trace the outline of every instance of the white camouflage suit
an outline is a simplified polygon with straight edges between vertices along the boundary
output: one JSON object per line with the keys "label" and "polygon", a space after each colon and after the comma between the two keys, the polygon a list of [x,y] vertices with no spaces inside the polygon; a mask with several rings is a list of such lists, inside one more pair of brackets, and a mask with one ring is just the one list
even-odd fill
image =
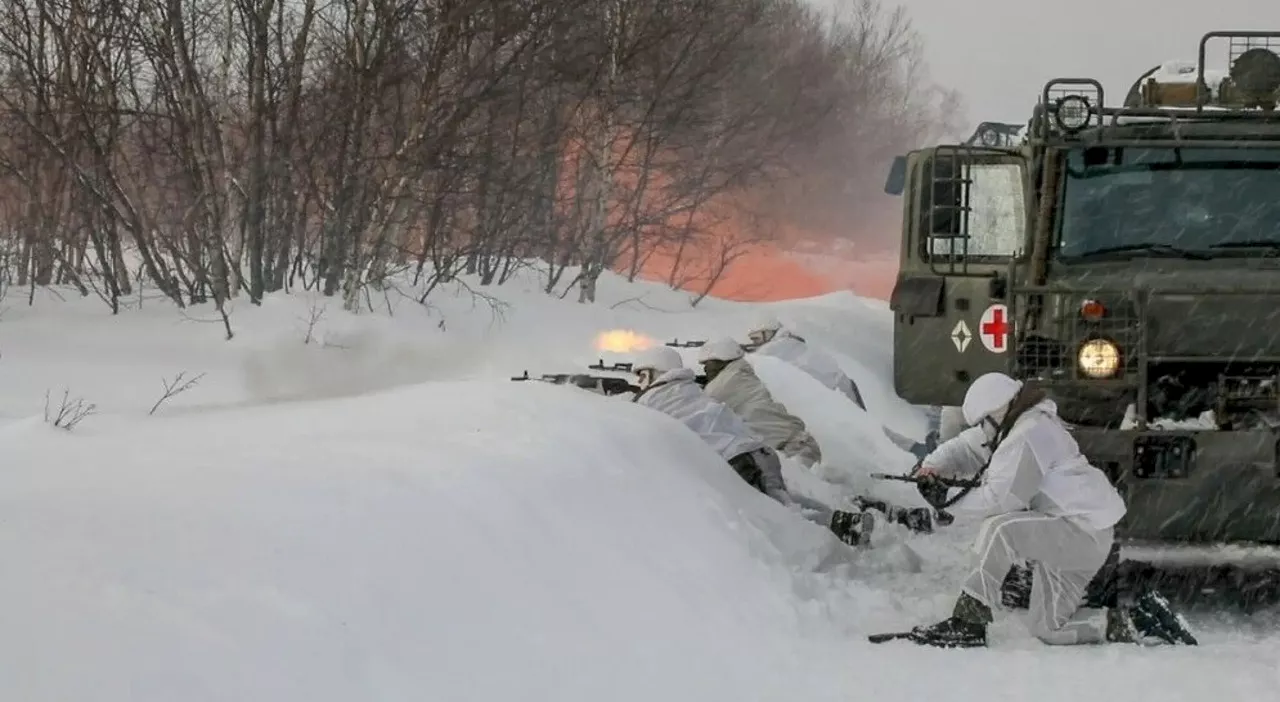
{"label": "white camouflage suit", "polygon": [[728,463],[748,452],[760,470],[766,494],[787,505],[791,503],[782,475],[781,463],[777,454],[736,415],[727,406],[708,397],[695,381],[696,375],[692,369],[683,367],[679,354],[672,349],[660,347],[646,351],[634,366],[636,371],[651,370],[655,377],[636,398],[636,403],[664,413],[680,421],[699,436]]}
{"label": "white camouflage suit", "polygon": [[748,426],[768,444],[783,455],[794,458],[808,469],[822,460],[822,454],[817,441],[809,432],[803,420],[788,411],[784,405],[776,401],[745,358],[741,346],[730,339],[719,339],[704,345],[699,355],[699,362],[720,361],[727,365],[706,384],[704,391],[713,399],[723,403],[744,420]]}
{"label": "white camouflage suit", "polygon": [[1002,584],[1012,565],[1030,563],[1033,573],[1028,629],[1046,644],[1065,645],[1095,643],[1106,641],[1106,610],[1080,608],[1088,585],[1106,559],[1114,539],[1113,527],[1127,512],[1123,500],[1101,471],[1089,464],[1056,412],[1056,403],[1044,398],[1017,418],[993,453],[986,447],[1022,384],[1003,374],[993,372],[975,380],[964,400],[965,420],[972,426],[938,447],[922,461],[922,469],[942,476],[961,477],[976,474],[990,458],[982,483],[948,509],[959,521],[966,517],[983,519],[974,547],[975,565],[963,584],[964,591],[992,609],[1000,605]]}
{"label": "white camouflage suit", "polygon": [[865,411],[866,406],[855,383],[841,369],[834,359],[809,345],[804,339],[784,328],[778,320],[770,315],[766,315],[755,323],[748,335],[752,341],[761,345],[753,352],[763,356],[771,356],[790,363],[831,389],[839,391]]}
{"label": "white camouflage suit", "polygon": [[[759,344],[754,353],[760,356],[770,356],[786,362],[809,375],[830,389],[838,391],[866,412],[867,406],[855,382],[845,374],[833,358],[811,345],[802,338],[784,327],[774,315],[766,314],[759,317],[747,333],[753,343]],[[882,431],[898,446],[907,452],[923,451],[923,445],[885,426]]]}
{"label": "white camouflage suit", "polygon": [[754,477],[745,461],[746,456],[760,473],[759,488],[768,496],[812,522],[830,529],[842,541],[851,545],[866,543],[874,523],[870,515],[840,512],[801,494],[792,494],[786,486],[779,455],[730,408],[708,396],[698,384],[694,370],[683,367],[681,356],[671,348],[657,347],[643,352],[632,368],[640,377],[641,391],[634,397],[636,403],[664,413],[682,422],[720,455],[742,477],[752,483]]}

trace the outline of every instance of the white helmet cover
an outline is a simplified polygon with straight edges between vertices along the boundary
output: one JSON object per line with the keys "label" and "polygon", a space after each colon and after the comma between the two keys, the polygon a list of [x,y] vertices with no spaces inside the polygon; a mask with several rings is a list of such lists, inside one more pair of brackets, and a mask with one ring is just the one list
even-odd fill
{"label": "white helmet cover", "polygon": [[780,330],[782,325],[776,316],[770,313],[761,313],[753,322],[751,326],[747,331],[750,334],[761,332],[776,332]]}
{"label": "white helmet cover", "polygon": [[701,347],[698,356],[698,361],[704,363],[708,361],[732,361],[742,358],[744,354],[741,344],[729,338],[718,338],[707,343]]}
{"label": "white helmet cover", "polygon": [[678,352],[668,346],[657,346],[641,352],[632,366],[634,371],[638,372],[642,370],[652,370],[659,374],[684,367],[683,359]]}
{"label": "white helmet cover", "polygon": [[1005,411],[1022,386],[1022,383],[1003,373],[991,372],[978,377],[969,387],[963,401],[962,410],[966,424],[976,425],[985,418],[990,417],[997,423],[1003,420]]}

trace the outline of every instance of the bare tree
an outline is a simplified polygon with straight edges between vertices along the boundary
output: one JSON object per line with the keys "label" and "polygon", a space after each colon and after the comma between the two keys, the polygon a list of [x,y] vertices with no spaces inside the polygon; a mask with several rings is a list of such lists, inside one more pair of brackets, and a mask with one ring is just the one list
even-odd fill
{"label": "bare tree", "polygon": [[273,292],[313,288],[354,312],[400,290],[395,279],[409,275],[422,302],[439,285],[473,275],[478,285],[502,285],[538,260],[548,292],[592,302],[600,275],[615,269],[635,279],[661,259],[671,285],[696,286],[702,297],[744,251],[768,237],[751,223],[762,213],[775,220],[831,228],[853,216],[886,158],[954,125],[958,102],[928,80],[919,39],[903,10],[857,0],[833,17],[816,12],[803,0],[264,0],[0,0],[0,193],[1,278],[27,290],[62,284],[102,299],[115,312],[146,285],[180,306],[212,304],[229,339],[231,300],[243,294],[254,304]]}

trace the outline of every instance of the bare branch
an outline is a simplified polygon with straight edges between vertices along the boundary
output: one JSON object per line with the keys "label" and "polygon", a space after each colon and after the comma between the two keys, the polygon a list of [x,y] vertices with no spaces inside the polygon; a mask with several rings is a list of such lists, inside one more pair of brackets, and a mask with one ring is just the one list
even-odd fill
{"label": "bare branch", "polygon": [[83,420],[96,413],[96,405],[87,402],[82,398],[69,396],[69,389],[64,389],[63,396],[56,410],[52,409],[49,391],[46,389],[43,415],[44,421],[55,427],[70,431]]}
{"label": "bare branch", "polygon": [[153,405],[148,413],[149,416],[154,414],[163,403],[171,398],[189,390],[195,387],[205,374],[201,373],[191,378],[186,378],[186,371],[181,371],[171,380],[162,380],[164,391],[162,395]]}

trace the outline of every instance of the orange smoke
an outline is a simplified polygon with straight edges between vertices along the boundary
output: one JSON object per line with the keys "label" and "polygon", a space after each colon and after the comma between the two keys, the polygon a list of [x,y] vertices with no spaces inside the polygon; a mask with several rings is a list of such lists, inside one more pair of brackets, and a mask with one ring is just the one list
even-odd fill
{"label": "orange smoke", "polygon": [[[856,247],[846,239],[779,226],[764,240],[741,244],[742,232],[748,229],[732,214],[725,216],[722,208],[719,219],[701,227],[705,233],[685,248],[667,247],[648,252],[640,267],[640,278],[664,282],[698,295],[710,288],[709,295],[716,298],[748,302],[774,301],[810,297],[847,290],[861,296],[888,300],[896,280],[898,261],[893,253]],[[631,265],[628,256],[617,267],[621,273]],[[721,265],[727,251],[735,258],[726,266]]]}
{"label": "orange smoke", "polygon": [[[714,297],[742,301],[769,301],[817,296],[839,289],[828,277],[810,271],[802,264],[788,258],[773,245],[761,243],[752,245],[727,267],[723,274],[711,286],[709,294]],[[672,251],[659,251],[650,255],[641,266],[641,278],[667,281],[676,256]],[[678,288],[699,294],[707,288],[709,275],[690,273],[693,279],[675,281]],[[682,265],[692,270],[700,269],[699,262],[713,255],[705,250],[684,251]],[[703,245],[700,249],[711,248],[715,245]]]}
{"label": "orange smoke", "polygon": [[596,350],[601,351],[619,353],[627,353],[644,350],[653,347],[657,342],[648,336],[629,330],[610,330],[597,335],[594,344]]}
{"label": "orange smoke", "polygon": [[[811,297],[847,289],[866,297],[888,299],[898,270],[896,256],[882,254],[883,249],[897,249],[901,200],[889,199],[858,208],[857,225],[849,225],[847,215],[813,203],[790,203],[761,191],[721,193],[692,212],[670,208],[670,172],[684,165],[666,153],[648,154],[634,134],[619,128],[607,144],[596,144],[596,150],[606,149],[611,157],[608,190],[590,188],[595,161],[586,137],[572,137],[563,142],[557,211],[569,218],[577,205],[588,209],[602,198],[609,203],[604,212],[597,212],[609,228],[641,230],[614,266],[615,272],[661,282],[692,293],[739,301],[770,301]],[[625,352],[650,347],[631,345],[640,339],[623,336],[632,332],[613,331],[602,334],[596,345],[602,350]],[[692,243],[654,247],[649,235],[665,229]],[[852,240],[881,250],[852,250]],[[617,198],[637,196],[635,203],[618,202]],[[660,228],[648,223],[656,218],[666,219]],[[681,212],[666,217],[663,210]]]}
{"label": "orange smoke", "polygon": [[[898,265],[896,258],[877,256],[860,259],[833,254],[810,254],[802,256],[785,251],[773,244],[757,244],[733,263],[711,288],[710,295],[717,298],[745,302],[775,301],[817,296],[833,292],[847,290],[863,297],[888,300],[896,280]],[[666,280],[671,257],[654,254],[642,268],[641,277],[648,280]],[[705,280],[702,284],[690,283],[680,286],[684,290],[701,293],[705,286]]]}

